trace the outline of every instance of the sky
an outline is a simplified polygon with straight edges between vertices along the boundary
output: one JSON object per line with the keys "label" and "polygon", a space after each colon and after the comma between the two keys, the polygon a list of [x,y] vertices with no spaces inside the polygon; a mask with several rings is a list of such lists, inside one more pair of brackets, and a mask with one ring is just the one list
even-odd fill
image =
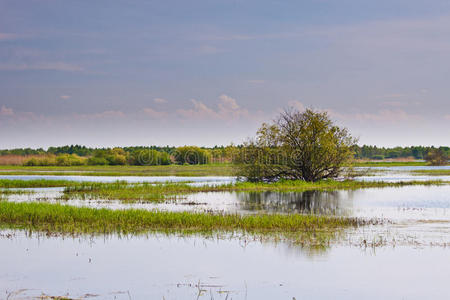
{"label": "sky", "polygon": [[120,0],[0,0],[0,149],[23,147],[43,147],[76,144],[91,146],[160,145],[196,145],[205,146],[237,144],[254,135],[261,123],[271,121],[286,108],[326,110],[337,125],[347,127],[360,143],[382,146],[450,145],[450,2],[438,0],[429,1],[407,0],[198,0],[182,1]]}

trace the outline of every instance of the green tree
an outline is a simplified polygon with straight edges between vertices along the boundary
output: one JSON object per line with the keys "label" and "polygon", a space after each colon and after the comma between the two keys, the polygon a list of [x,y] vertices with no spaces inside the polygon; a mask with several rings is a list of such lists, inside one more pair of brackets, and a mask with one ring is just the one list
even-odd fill
{"label": "green tree", "polygon": [[444,150],[444,149],[439,148],[437,149],[431,149],[426,156],[425,159],[430,165],[437,166],[447,165],[449,160],[449,156],[447,154]]}
{"label": "green tree", "polygon": [[211,155],[209,151],[195,146],[186,146],[182,147],[177,147],[173,154],[176,163],[181,164],[205,164],[209,163],[211,159]]}
{"label": "green tree", "polygon": [[303,112],[291,109],[281,113],[277,120],[271,124],[265,124],[258,130],[256,138],[246,143],[234,160],[237,165],[237,175],[245,177],[251,181],[273,181],[281,179],[299,179],[307,181],[316,181],[328,178],[334,178],[340,175],[344,164],[353,157],[353,148],[356,141],[345,128],[341,128],[333,124],[326,112],[320,112],[309,109]]}

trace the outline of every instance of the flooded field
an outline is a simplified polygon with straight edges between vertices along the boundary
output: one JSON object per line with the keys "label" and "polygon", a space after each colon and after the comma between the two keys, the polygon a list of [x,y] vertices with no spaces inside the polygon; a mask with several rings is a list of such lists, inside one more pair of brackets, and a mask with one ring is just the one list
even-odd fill
{"label": "flooded field", "polygon": [[327,299],[448,299],[448,277],[450,265],[445,263],[448,259],[448,249],[440,248],[387,247],[379,249],[337,246],[325,252],[315,252],[284,243],[247,242],[237,239],[223,240],[156,235],[137,238],[117,238],[70,239],[42,237],[26,237],[21,233],[15,231],[13,237],[0,239],[1,255],[0,289],[4,298],[21,299],[44,294],[49,296],[64,295],[75,298],[104,299]]}
{"label": "flooded field", "polygon": [[[399,299],[448,298],[450,294],[447,285],[450,272],[448,261],[450,242],[450,185],[371,188],[352,190],[292,192],[212,192],[184,194],[171,201],[159,203],[124,203],[117,200],[91,199],[78,199],[60,200],[64,188],[34,188],[32,194],[8,195],[8,201],[64,203],[68,205],[118,209],[137,208],[151,210],[248,214],[271,213],[289,214],[293,213],[351,217],[384,220],[379,224],[346,229],[335,241],[325,248],[304,247],[286,240],[260,239],[250,235],[237,234],[204,236],[154,233],[136,236],[130,235],[82,236],[74,237],[6,229],[0,230],[0,299],[32,299],[39,296],[64,296],[68,298],[119,299],[336,299]],[[231,177],[165,177],[135,178],[91,176],[38,176],[46,179],[50,178],[83,181],[102,181],[129,180],[135,182],[188,182],[196,185],[229,183],[236,179]],[[380,170],[363,179],[401,181],[408,178],[438,179],[447,180],[446,176],[419,176],[407,173],[412,170]],[[19,175],[0,178],[33,179],[37,177]]]}

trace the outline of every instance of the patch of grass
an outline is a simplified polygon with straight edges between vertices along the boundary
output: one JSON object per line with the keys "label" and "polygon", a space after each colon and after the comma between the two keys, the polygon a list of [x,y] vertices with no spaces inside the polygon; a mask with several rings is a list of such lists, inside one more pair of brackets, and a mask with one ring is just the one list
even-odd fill
{"label": "patch of grass", "polygon": [[4,201],[0,201],[0,226],[7,228],[23,229],[33,231],[46,232],[50,234],[67,234],[71,235],[88,234],[137,234],[153,231],[166,232],[199,233],[211,234],[215,232],[236,233],[246,233],[262,235],[269,234],[280,234],[287,237],[298,239],[302,243],[326,244],[334,237],[336,232],[347,227],[355,227],[371,223],[360,219],[297,214],[287,215],[273,214],[251,215],[201,213],[183,212],[169,212],[138,210],[121,210],[99,209],[56,204],[38,203],[16,203]]}
{"label": "patch of grass", "polygon": [[448,182],[438,181],[412,181],[404,182],[358,181],[350,180],[340,181],[328,180],[316,182],[308,182],[298,180],[282,181],[271,183],[261,183],[241,182],[212,186],[213,185],[195,186],[191,186],[187,184],[176,183],[162,184],[151,184],[147,183],[133,184],[125,182],[105,183],[80,183],[65,187],[63,199],[97,199],[131,201],[148,201],[159,202],[171,199],[176,199],[184,194],[203,192],[242,191],[262,192],[265,191],[290,192],[301,192],[315,190],[321,191],[340,190],[346,190],[366,188],[398,187],[414,185],[439,185],[448,184]]}
{"label": "patch of grass", "polygon": [[61,167],[57,166],[43,167],[11,166],[0,166],[0,174],[5,175],[28,175],[32,174],[61,175],[105,176],[232,176],[234,173],[234,166],[229,163],[222,163],[218,164],[192,165],[173,165],[151,166],[69,166]]}
{"label": "patch of grass", "polygon": [[33,191],[28,190],[10,189],[0,189],[0,196],[3,195],[15,195],[28,194],[32,194],[35,192]]}
{"label": "patch of grass", "polygon": [[377,161],[367,161],[365,162],[357,162],[353,163],[353,166],[358,167],[388,167],[407,166],[427,166],[427,162],[414,161],[402,162],[397,162]]}
{"label": "patch of grass", "polygon": [[0,188],[31,188],[54,187],[63,187],[70,186],[78,184],[79,183],[75,181],[61,180],[52,180],[38,179],[34,180],[6,179],[0,179]]}
{"label": "patch of grass", "polygon": [[450,169],[439,169],[437,170],[417,170],[411,171],[412,174],[417,175],[421,175],[440,176],[450,176]]}
{"label": "patch of grass", "polygon": [[119,200],[127,202],[142,201],[161,202],[170,199],[175,199],[183,194],[196,192],[198,189],[183,183],[168,183],[164,184],[140,183],[130,183],[123,181],[119,181],[112,183],[88,182],[84,182],[68,186],[64,190],[64,196],[61,198],[66,200],[75,198],[80,199],[96,199]]}

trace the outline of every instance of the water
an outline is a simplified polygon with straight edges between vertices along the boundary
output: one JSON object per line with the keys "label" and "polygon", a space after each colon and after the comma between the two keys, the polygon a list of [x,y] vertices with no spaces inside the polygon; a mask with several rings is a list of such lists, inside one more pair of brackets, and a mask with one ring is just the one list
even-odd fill
{"label": "water", "polygon": [[21,232],[14,232],[16,238],[0,238],[2,253],[0,257],[0,297],[26,289],[11,299],[25,299],[41,295],[79,297],[89,295],[98,295],[97,299],[291,299],[369,299],[449,299],[448,276],[450,269],[448,262],[449,249],[439,248],[416,249],[411,247],[383,248],[377,249],[342,246],[336,246],[324,252],[315,252],[285,243],[246,242],[237,239],[219,240],[194,237],[186,238],[161,236],[137,237],[128,239],[113,237],[107,239],[95,238],[87,240],[40,237],[25,237]]}
{"label": "water", "polygon": [[0,175],[0,179],[23,180],[62,180],[82,182],[106,182],[125,181],[133,183],[144,182],[158,183],[175,182],[189,182],[197,184],[225,184],[234,182],[237,178],[226,176],[194,176],[190,177],[184,176],[93,176],[63,175]]}
{"label": "water", "polygon": [[[127,181],[132,183],[141,182],[153,182],[157,183],[172,182],[189,182],[194,185],[211,184],[224,184],[231,183],[236,181],[236,177],[226,176],[191,176],[193,177],[185,176],[94,176],[72,175],[41,175],[0,175],[0,179],[8,179],[31,180],[35,179],[56,180],[84,181],[91,182],[113,182],[119,180]],[[387,181],[392,182],[418,180],[446,180],[450,181],[450,176],[439,176],[415,174],[411,172],[418,170],[449,170],[450,166],[401,166],[397,167],[362,167],[354,168],[358,171],[368,171],[373,170],[377,171],[374,176],[361,176],[356,178],[357,180],[374,181]]]}
{"label": "water", "polygon": [[[294,299],[448,299],[450,295],[448,288],[450,233],[450,186],[406,186],[398,188],[374,188],[351,191],[288,193],[265,192],[261,193],[222,192],[185,195],[176,201],[158,204],[146,203],[124,204],[118,201],[93,200],[70,200],[66,204],[93,207],[157,209],[175,211],[210,211],[246,214],[263,213],[299,213],[384,219],[389,221],[380,225],[349,229],[326,249],[303,248],[288,241],[255,240],[241,236],[234,237],[208,238],[197,236],[183,237],[175,235],[150,234],[146,236],[110,236],[69,238],[60,236],[30,235],[18,230],[0,230],[0,299],[29,299],[42,295],[82,298],[97,295],[96,299]],[[9,201],[40,201],[57,202],[63,188],[33,189],[36,194],[10,196]],[[169,180],[190,181],[196,184],[216,184],[235,180],[229,177],[155,177],[164,182]],[[418,178],[402,171],[383,172],[367,177],[376,180],[388,176],[394,181],[407,177]],[[110,181],[129,180],[123,177],[106,177],[80,176],[77,180]],[[72,180],[72,176],[40,176],[38,177]],[[138,181],[156,182],[155,178],[134,177]],[[435,180],[446,176],[422,176]],[[14,176],[23,179],[37,178],[35,176]]]}

